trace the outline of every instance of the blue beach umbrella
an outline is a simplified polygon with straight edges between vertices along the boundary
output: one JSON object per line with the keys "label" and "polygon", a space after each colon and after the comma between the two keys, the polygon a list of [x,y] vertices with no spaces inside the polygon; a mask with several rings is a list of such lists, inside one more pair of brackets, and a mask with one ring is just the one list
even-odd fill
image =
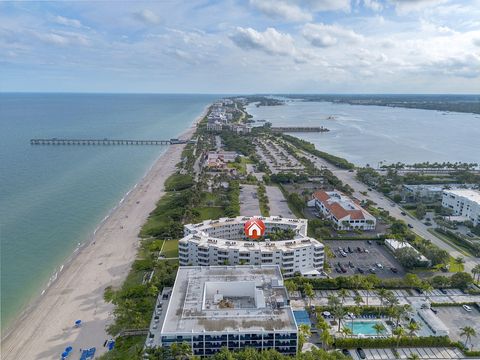
{"label": "blue beach umbrella", "polygon": [[76,327],[80,326],[81,322],[81,320],[76,320],[75,322],[75,326],[78,326]]}
{"label": "blue beach umbrella", "polygon": [[61,356],[62,356],[62,359],[67,357],[69,354],[70,353],[66,351],[64,352],[63,352]]}
{"label": "blue beach umbrella", "polygon": [[70,353],[73,349],[73,347],[71,346],[69,346],[65,348],[65,352]]}

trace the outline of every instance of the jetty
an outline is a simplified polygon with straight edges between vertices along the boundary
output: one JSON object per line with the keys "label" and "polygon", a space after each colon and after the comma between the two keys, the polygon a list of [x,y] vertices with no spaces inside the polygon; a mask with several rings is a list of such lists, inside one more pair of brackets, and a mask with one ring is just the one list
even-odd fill
{"label": "jetty", "polygon": [[291,127],[271,127],[271,131],[275,133],[294,132],[327,132],[330,130],[322,126],[318,127],[305,127],[293,126]]}
{"label": "jetty", "polygon": [[103,138],[105,139],[78,139],[56,138],[35,138],[30,140],[30,144],[33,145],[165,145],[184,144],[189,142],[189,140],[174,139],[166,140],[157,140],[113,139]]}

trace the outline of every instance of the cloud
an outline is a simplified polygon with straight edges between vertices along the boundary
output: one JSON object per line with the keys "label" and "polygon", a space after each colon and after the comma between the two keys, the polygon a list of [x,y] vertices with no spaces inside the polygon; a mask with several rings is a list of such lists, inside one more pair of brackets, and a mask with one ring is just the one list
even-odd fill
{"label": "cloud", "polygon": [[338,44],[342,42],[353,43],[357,43],[363,40],[363,37],[352,30],[348,29],[342,27],[337,25],[315,24],[309,23],[304,26],[302,30],[302,34],[313,46],[320,47],[330,47]]}
{"label": "cloud", "polygon": [[154,25],[159,23],[160,22],[160,18],[157,14],[152,11],[148,9],[144,9],[142,10],[134,13],[134,17],[138,20],[146,24]]}
{"label": "cloud", "polygon": [[82,27],[82,23],[79,20],[75,19],[68,18],[61,16],[56,16],[54,19],[54,21],[58,24],[62,25],[76,28],[80,28]]}
{"label": "cloud", "polygon": [[235,33],[230,36],[231,40],[239,47],[243,49],[252,49],[262,51],[271,55],[295,55],[296,51],[293,39],[289,34],[280,33],[274,28],[268,28],[263,32],[256,31],[255,29],[249,28],[237,27]]}
{"label": "cloud", "polygon": [[250,5],[263,13],[268,16],[274,18],[279,18],[294,22],[304,22],[312,20],[312,14],[304,10],[296,4],[289,3],[285,1],[271,0],[250,0]]}
{"label": "cloud", "polygon": [[339,11],[350,12],[351,6],[350,0],[301,0],[301,2],[308,6],[311,10],[316,12],[331,11]]}
{"label": "cloud", "polygon": [[377,12],[382,10],[383,9],[383,5],[379,2],[375,0],[363,0],[363,2],[364,6],[372,10]]}
{"label": "cloud", "polygon": [[473,44],[479,47],[480,47],[480,38],[476,38],[472,40]]}
{"label": "cloud", "polygon": [[65,32],[51,32],[43,33],[37,32],[33,34],[36,38],[44,43],[51,45],[60,46],[76,45],[85,46],[89,45],[90,43],[89,39],[86,36],[78,34]]}
{"label": "cloud", "polygon": [[396,12],[400,15],[405,15],[416,12],[420,12],[426,9],[431,7],[435,7],[448,1],[449,0],[391,0],[395,7]]}

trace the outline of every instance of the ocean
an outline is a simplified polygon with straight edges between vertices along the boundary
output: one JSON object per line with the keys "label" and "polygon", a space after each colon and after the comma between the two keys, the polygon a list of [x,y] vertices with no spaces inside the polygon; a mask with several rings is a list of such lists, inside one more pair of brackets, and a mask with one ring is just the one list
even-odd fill
{"label": "ocean", "polygon": [[0,191],[1,323],[3,331],[17,314],[35,297],[39,295],[60,268],[62,263],[72,254],[79,244],[88,241],[97,226],[119,202],[122,198],[144,175],[159,156],[166,150],[167,146],[31,146],[28,140],[32,138],[93,138],[168,139],[176,137],[187,128],[209,103],[219,97],[214,95],[153,95],[79,94],[5,94],[0,94]]}
{"label": "ocean", "polygon": [[370,165],[377,166],[382,163],[411,163],[427,161],[434,162],[480,162],[480,115],[467,113],[444,112],[433,110],[412,109],[396,107],[353,105],[340,103],[320,102],[290,101],[285,105],[257,107],[251,103],[246,110],[256,119],[266,120],[277,126],[299,125],[312,126],[325,126],[331,132],[319,133],[291,133],[293,135],[314,143],[318,149],[344,158],[360,166]]}

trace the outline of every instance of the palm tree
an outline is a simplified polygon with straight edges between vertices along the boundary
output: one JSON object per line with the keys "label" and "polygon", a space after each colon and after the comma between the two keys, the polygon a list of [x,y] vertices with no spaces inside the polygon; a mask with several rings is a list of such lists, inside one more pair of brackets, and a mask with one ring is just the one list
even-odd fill
{"label": "palm tree", "polygon": [[364,302],[363,297],[358,294],[354,296],[354,301],[357,307],[358,307]]}
{"label": "palm tree", "polygon": [[344,336],[345,337],[353,335],[353,332],[351,328],[344,326],[341,330],[341,332]]}
{"label": "palm tree", "polygon": [[333,342],[333,338],[330,334],[328,330],[323,330],[320,337],[321,337],[322,343],[324,349],[327,350],[329,347]]}
{"label": "palm tree", "polygon": [[173,343],[171,346],[172,357],[176,360],[182,360],[190,358],[192,355],[192,350],[190,346],[187,342],[183,342],[181,343]]}
{"label": "palm tree", "polygon": [[374,326],[373,324],[373,328],[376,332],[377,336],[384,332],[385,328],[385,327],[381,322],[377,322]]}
{"label": "palm tree", "polygon": [[380,288],[380,289],[376,291],[376,293],[380,301],[382,307],[384,304],[384,300],[387,298],[388,292],[385,288]]}
{"label": "palm tree", "polygon": [[338,331],[340,332],[341,323],[342,319],[346,314],[346,310],[341,306],[338,306],[333,309],[332,314],[334,317],[338,319]]}
{"label": "palm tree", "polygon": [[400,342],[401,338],[406,334],[405,329],[402,327],[396,327],[393,331],[392,333],[397,337],[397,341],[396,346],[398,349]]}
{"label": "palm tree", "polygon": [[304,287],[304,293],[307,298],[308,298],[309,302],[309,307],[311,307],[311,302],[315,295],[315,293],[311,284],[310,283],[306,283]]}
{"label": "palm tree", "polygon": [[420,358],[420,357],[417,353],[413,353],[413,352],[406,358],[409,360],[419,360]]}
{"label": "palm tree", "polygon": [[408,325],[407,327],[409,335],[409,336],[413,338],[413,335],[414,337],[416,331],[420,330],[421,327],[419,323],[411,321]]}
{"label": "palm tree", "polygon": [[334,308],[340,305],[340,303],[339,299],[335,296],[331,294],[332,295],[328,295],[327,300],[328,306]]}
{"label": "palm tree", "polygon": [[369,290],[372,290],[374,286],[372,282],[370,280],[366,279],[365,278],[363,285],[364,290],[365,288],[366,298],[366,305],[369,306]]}
{"label": "palm tree", "polygon": [[459,256],[456,258],[455,259],[455,263],[459,265],[463,264],[465,261],[463,257]]}
{"label": "palm tree", "polygon": [[[466,326],[460,329],[462,331],[460,334],[461,337],[465,337],[466,338],[465,343],[465,345],[466,347],[469,341],[471,342],[471,338],[475,336],[476,336],[476,330],[473,328],[469,326]],[[471,344],[472,346],[473,349],[473,344]]]}
{"label": "palm tree", "polygon": [[342,301],[341,302],[342,306],[344,304],[345,298],[349,296],[349,294],[348,290],[347,290],[343,288],[339,290],[337,294],[338,294],[338,297],[340,297]]}
{"label": "palm tree", "polygon": [[478,264],[472,269],[472,273],[474,276],[474,280],[479,281],[480,281],[480,264]]}
{"label": "palm tree", "polygon": [[303,347],[303,344],[310,338],[311,334],[310,326],[306,324],[301,324],[299,327],[299,350],[300,352]]}

